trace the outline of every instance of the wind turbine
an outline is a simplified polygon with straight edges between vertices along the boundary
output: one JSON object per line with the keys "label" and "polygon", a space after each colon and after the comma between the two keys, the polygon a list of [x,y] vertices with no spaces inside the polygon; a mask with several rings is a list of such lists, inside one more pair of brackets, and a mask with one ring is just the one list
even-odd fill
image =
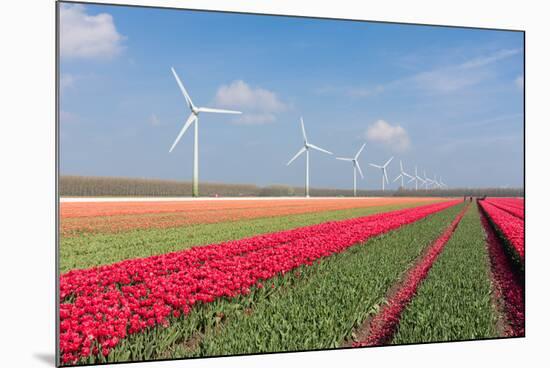
{"label": "wind turbine", "polygon": [[394,182],[398,180],[399,179],[401,179],[401,188],[404,188],[404,178],[405,176],[411,179],[415,179],[413,177],[405,172],[403,168],[402,162],[400,159],[400,174],[392,181]]}
{"label": "wind turbine", "polygon": [[437,180],[437,175],[434,174],[434,179],[432,181],[438,189],[441,189],[441,184],[439,184],[439,182]]}
{"label": "wind turbine", "polygon": [[426,172],[424,169],[424,176],[423,180],[424,178],[425,189],[427,190],[429,185],[433,184],[433,180],[427,177]]}
{"label": "wind turbine", "polygon": [[385,189],[384,181],[386,181],[387,184],[389,184],[389,182],[386,169],[389,164],[393,159],[393,156],[383,165],[382,166],[370,163],[369,165],[374,166],[372,167],[378,168],[382,170],[382,191],[386,190]]}
{"label": "wind turbine", "polygon": [[440,178],[439,183],[440,183],[442,187],[448,187],[448,185],[443,182],[442,177],[441,175]]}
{"label": "wind turbine", "polygon": [[412,177],[409,181],[409,183],[413,181],[415,181],[415,189],[417,192],[418,188],[418,181],[420,181],[424,184],[426,184],[426,181],[419,176],[418,177],[417,166],[415,166],[415,173],[414,177]]}
{"label": "wind turbine", "polygon": [[297,153],[287,164],[287,166],[289,165],[303,153],[306,152],[306,164],[305,185],[305,193],[306,197],[309,197],[309,149],[313,149],[332,155],[333,153],[312,144],[308,141],[302,116],[300,119],[303,138],[304,140],[304,145]]}
{"label": "wind turbine", "polygon": [[352,162],[353,166],[353,188],[354,196],[356,196],[356,178],[357,170],[362,178],[364,178],[362,171],[359,164],[358,159],[359,156],[363,150],[366,144],[367,143],[363,143],[363,144],[359,150],[353,158],[351,158],[337,157],[336,159],[345,161],[349,161]]}
{"label": "wind turbine", "polygon": [[194,152],[192,190],[193,197],[197,197],[199,195],[198,188],[198,132],[199,114],[202,112],[216,113],[231,114],[242,114],[239,111],[227,110],[195,106],[173,67],[172,66],[171,70],[179,86],[188,106],[191,111],[189,116],[170,149],[169,152],[172,152],[175,147],[188,128],[194,123]]}

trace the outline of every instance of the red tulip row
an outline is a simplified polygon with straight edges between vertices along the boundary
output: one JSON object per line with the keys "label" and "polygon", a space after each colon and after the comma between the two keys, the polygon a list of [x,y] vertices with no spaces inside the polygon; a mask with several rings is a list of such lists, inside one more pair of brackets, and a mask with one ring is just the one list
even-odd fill
{"label": "red tulip row", "polygon": [[405,279],[394,294],[390,297],[385,307],[379,313],[375,315],[370,323],[370,330],[369,334],[365,340],[356,342],[352,345],[355,347],[364,346],[378,346],[389,342],[392,338],[398,325],[402,313],[415,295],[418,288],[427,275],[436,260],[449,240],[468,208],[466,205],[462,210],[439,238],[431,245],[426,254],[408,273]]}
{"label": "red tulip row", "polygon": [[517,271],[509,260],[495,232],[484,215],[481,213],[481,220],[487,235],[487,244],[490,257],[492,276],[495,287],[494,289],[499,300],[503,300],[503,307],[506,318],[507,325],[505,331],[506,336],[524,336],[525,332],[525,314],[524,287],[521,276],[518,275]]}
{"label": "red tulip row", "polygon": [[499,231],[507,240],[519,257],[522,263],[524,263],[524,220],[515,216],[508,212],[498,207],[486,200],[483,200],[478,202],[492,223],[496,226]]}
{"label": "red tulip row", "polygon": [[73,270],[60,277],[60,349],[64,363],[73,363],[92,354],[108,355],[109,351],[129,334],[137,333],[147,328],[159,325],[167,326],[170,315],[177,318],[188,313],[194,305],[211,302],[218,298],[247,294],[253,286],[262,287],[261,281],[287,272],[302,265],[310,265],[318,259],[340,252],[353,245],[413,222],[457,204],[459,200],[441,203],[348,220],[331,222],[202,247],[146,258],[129,260],[110,265],[84,270]]}
{"label": "red tulip row", "polygon": [[500,198],[492,198],[490,199],[486,199],[487,202],[523,220],[524,220],[524,210],[523,201],[518,199]]}
{"label": "red tulip row", "polygon": [[498,198],[493,197],[485,199],[493,203],[498,203],[511,207],[515,207],[519,209],[523,209],[524,207],[524,199],[522,198],[512,198],[502,197],[504,198],[499,197],[499,198]]}

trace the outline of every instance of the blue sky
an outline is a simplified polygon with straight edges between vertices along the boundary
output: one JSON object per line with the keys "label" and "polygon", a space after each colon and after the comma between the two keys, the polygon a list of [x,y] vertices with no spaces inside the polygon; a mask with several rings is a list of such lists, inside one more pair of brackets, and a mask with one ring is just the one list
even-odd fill
{"label": "blue sky", "polygon": [[[359,160],[366,177],[358,183],[359,188],[380,188],[380,173],[367,163],[381,163],[395,155],[389,169],[390,181],[397,175],[400,158],[409,173],[417,166],[429,176],[438,175],[450,186],[523,186],[523,33],[513,32],[214,13],[108,6],[62,4],[60,12],[60,174],[143,177],[190,180],[192,173],[192,130],[188,131],[172,153],[167,153],[189,112],[169,67],[174,66],[196,105],[242,110],[242,116],[200,114],[200,180],[213,182],[304,185],[304,157],[286,167],[286,163],[302,145],[299,118],[303,116],[310,141],[341,156],[352,156],[365,141],[367,145]],[[352,165],[315,151],[311,155],[311,186],[349,188],[352,184]]]}

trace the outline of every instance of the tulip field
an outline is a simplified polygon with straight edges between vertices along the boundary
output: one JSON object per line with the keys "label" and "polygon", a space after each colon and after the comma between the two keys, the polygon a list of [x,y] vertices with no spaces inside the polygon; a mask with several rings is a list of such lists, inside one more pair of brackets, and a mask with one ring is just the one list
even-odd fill
{"label": "tulip field", "polygon": [[315,198],[311,199],[231,200],[152,202],[62,202],[60,207],[59,282],[59,344],[61,363],[67,365],[290,351],[519,336],[524,336],[524,200],[516,198],[491,198],[471,202],[460,199],[426,198]]}

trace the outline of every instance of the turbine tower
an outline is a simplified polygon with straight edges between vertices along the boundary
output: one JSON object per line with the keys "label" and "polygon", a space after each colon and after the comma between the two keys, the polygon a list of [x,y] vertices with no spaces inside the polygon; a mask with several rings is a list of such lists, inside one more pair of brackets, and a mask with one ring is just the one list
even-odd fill
{"label": "turbine tower", "polygon": [[425,184],[425,188],[427,191],[429,185],[430,187],[432,183],[433,185],[433,180],[427,177],[426,172],[424,169],[424,179],[423,177]]}
{"label": "turbine tower", "polygon": [[353,166],[353,190],[354,196],[356,196],[356,192],[357,170],[362,178],[364,178],[361,168],[359,164],[358,159],[359,156],[363,150],[366,144],[364,142],[363,144],[354,157],[352,158],[336,157],[337,160],[349,161],[352,162]]}
{"label": "turbine tower", "polygon": [[382,170],[382,191],[386,190],[385,189],[384,181],[386,181],[387,184],[389,184],[389,182],[386,169],[389,164],[393,159],[393,156],[383,165],[382,166],[371,163],[369,165],[374,166],[372,167],[378,168]]}
{"label": "turbine tower", "polygon": [[171,153],[188,128],[194,123],[194,152],[193,169],[192,192],[193,197],[198,197],[199,193],[198,188],[198,134],[199,114],[202,112],[216,113],[231,114],[241,114],[241,111],[226,110],[195,106],[173,67],[172,66],[171,70],[179,86],[189,108],[191,112],[188,118],[174,142],[169,151]]}
{"label": "turbine tower", "polygon": [[404,188],[404,180],[405,176],[411,179],[411,180],[414,179],[412,176],[405,172],[403,168],[402,162],[400,159],[400,174],[392,181],[394,182],[400,179],[401,179],[401,188]]}
{"label": "turbine tower", "polygon": [[313,144],[308,141],[302,116],[300,119],[303,138],[304,140],[304,146],[299,150],[295,156],[291,158],[287,165],[288,166],[303,153],[306,152],[306,162],[305,183],[305,196],[309,199],[309,150],[312,149],[325,153],[332,155],[332,153]]}
{"label": "turbine tower", "polygon": [[434,179],[432,181],[437,188],[439,189],[441,188],[441,184],[437,181],[437,177],[435,173],[434,175]]}
{"label": "turbine tower", "polygon": [[420,181],[423,183],[421,184],[426,184],[426,181],[419,176],[418,173],[417,166],[415,166],[415,173],[414,177],[412,177],[409,181],[409,183],[413,181],[415,181],[415,190],[418,191],[418,181]]}

